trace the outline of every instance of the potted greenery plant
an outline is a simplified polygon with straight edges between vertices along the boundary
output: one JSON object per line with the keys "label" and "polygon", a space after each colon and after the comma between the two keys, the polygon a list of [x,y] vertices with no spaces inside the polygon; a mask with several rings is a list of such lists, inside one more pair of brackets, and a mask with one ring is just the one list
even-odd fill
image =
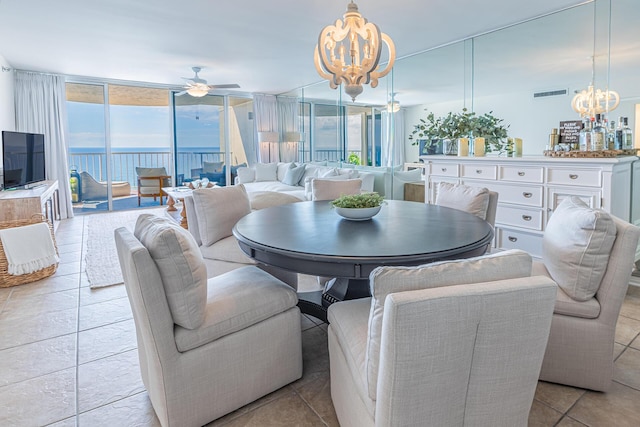
{"label": "potted greenery plant", "polygon": [[337,213],[345,219],[360,221],[370,219],[380,211],[382,204],[384,204],[384,198],[377,193],[373,192],[374,193],[365,193],[353,195],[344,195],[330,202],[331,206],[335,208]]}

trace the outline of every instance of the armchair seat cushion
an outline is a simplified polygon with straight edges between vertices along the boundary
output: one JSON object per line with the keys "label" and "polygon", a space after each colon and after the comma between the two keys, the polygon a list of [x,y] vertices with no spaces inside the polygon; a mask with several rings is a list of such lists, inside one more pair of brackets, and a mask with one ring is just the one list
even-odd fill
{"label": "armchair seat cushion", "polygon": [[243,264],[252,265],[257,263],[245,254],[239,247],[237,240],[234,236],[229,236],[222,239],[209,246],[201,246],[200,249],[203,257],[209,259]]}
{"label": "armchair seat cushion", "polygon": [[296,292],[289,286],[260,269],[253,266],[246,266],[207,280],[207,298],[204,323],[196,329],[187,329],[176,325],[174,331],[176,346],[180,352],[185,352],[196,348],[225,336],[237,332],[296,306],[297,302]]}

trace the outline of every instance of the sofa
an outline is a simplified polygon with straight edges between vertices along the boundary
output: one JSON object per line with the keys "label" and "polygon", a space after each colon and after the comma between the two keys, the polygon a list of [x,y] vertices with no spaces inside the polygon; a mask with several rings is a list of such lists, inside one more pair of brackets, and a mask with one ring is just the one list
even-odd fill
{"label": "sofa", "polygon": [[244,184],[249,193],[260,191],[271,191],[288,193],[297,197],[301,200],[311,200],[311,179],[316,178],[342,180],[358,178],[362,180],[362,192],[376,192],[387,199],[404,200],[404,184],[410,182],[417,182],[422,180],[421,170],[417,169],[408,171],[402,171],[397,168],[365,166],[323,161],[324,162],[292,163],[259,163],[246,167],[238,168],[238,174],[235,180],[235,184]]}

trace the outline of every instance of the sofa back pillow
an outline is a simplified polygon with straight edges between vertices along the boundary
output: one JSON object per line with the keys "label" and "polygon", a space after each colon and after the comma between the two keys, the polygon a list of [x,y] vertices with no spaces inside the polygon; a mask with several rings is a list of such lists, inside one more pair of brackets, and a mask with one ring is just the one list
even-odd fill
{"label": "sofa back pillow", "polygon": [[276,177],[278,181],[283,182],[286,173],[290,168],[295,166],[296,165],[292,162],[278,162],[277,164],[277,168]]}
{"label": "sofa back pillow", "polygon": [[296,186],[300,185],[300,182],[304,174],[306,168],[305,164],[303,164],[296,166],[292,164],[292,165],[286,172],[282,181],[282,183],[287,185]]}
{"label": "sofa back pillow", "polygon": [[192,191],[192,195],[197,217],[198,227],[203,246],[209,246],[222,239],[232,235],[232,229],[239,219],[251,212],[250,202],[244,185],[240,185],[225,187],[215,187],[207,189],[200,189]]}
{"label": "sofa back pillow", "polygon": [[578,301],[586,301],[592,298],[597,292],[607,267],[611,250],[617,234],[615,223],[609,214],[603,210],[590,208],[578,197],[573,196],[562,201],[555,210],[548,222],[543,238],[542,257],[545,265],[551,276],[570,297]]}
{"label": "sofa back pillow", "polygon": [[255,170],[254,168],[246,167],[242,167],[237,169],[237,182],[238,184],[242,184],[252,182],[256,181],[255,180]]}
{"label": "sofa back pillow", "polygon": [[270,181],[277,181],[277,169],[278,163],[255,163],[255,182]]}
{"label": "sofa back pillow", "polygon": [[188,329],[195,329],[201,326],[205,320],[207,292],[207,272],[202,255],[195,241],[188,231],[177,225],[171,220],[148,214],[141,214],[137,220],[134,231],[134,235],[147,249],[151,257],[155,262],[160,273],[168,304],[174,323]]}

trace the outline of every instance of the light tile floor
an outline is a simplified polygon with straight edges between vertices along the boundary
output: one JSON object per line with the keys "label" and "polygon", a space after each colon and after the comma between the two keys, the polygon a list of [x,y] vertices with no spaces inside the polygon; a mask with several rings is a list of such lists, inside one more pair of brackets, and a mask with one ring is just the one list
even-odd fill
{"label": "light tile floor", "polygon": [[[84,273],[83,253],[85,246],[86,227],[83,216],[60,222],[56,235],[62,261],[56,275],[43,281],[11,288],[0,288],[0,426],[159,426],[141,379],[138,366],[134,324],[123,284],[91,291]],[[543,382],[539,382],[529,419],[530,426],[640,426],[640,288],[632,287],[624,303],[616,332],[614,386],[605,394]],[[216,426],[338,426],[329,391],[329,368],[326,325],[311,317],[302,316],[304,373],[301,379],[210,424]]]}

